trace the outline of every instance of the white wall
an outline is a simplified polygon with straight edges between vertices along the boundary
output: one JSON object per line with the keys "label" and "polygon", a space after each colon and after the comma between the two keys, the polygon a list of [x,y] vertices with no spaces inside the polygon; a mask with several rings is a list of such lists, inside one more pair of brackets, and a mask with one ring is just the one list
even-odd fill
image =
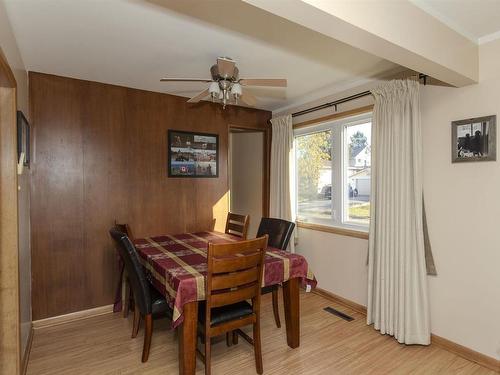
{"label": "white wall", "polygon": [[451,164],[451,121],[467,118],[497,114],[497,124],[500,119],[500,40],[480,46],[480,83],[459,89],[439,87],[424,87],[421,97],[423,133],[424,167],[424,188],[429,229],[438,276],[429,278],[432,332],[436,334],[500,360],[500,153],[496,162],[479,162],[460,164]]}
{"label": "white wall", "polygon": [[367,300],[367,267],[366,263],[367,259],[368,241],[361,239],[301,228],[299,228],[298,237],[298,244],[295,249],[296,252],[305,256],[315,275],[318,281],[318,287],[348,299],[362,305],[366,306]]}
{"label": "white wall", "polygon": [[235,132],[230,134],[230,211],[236,213],[246,215],[250,215],[250,223],[248,233],[248,238],[255,238],[262,215],[262,203],[263,155],[263,132]]}
{"label": "white wall", "polygon": [[[21,333],[21,353],[25,353],[24,352],[31,327],[31,261],[30,238],[30,174],[27,169],[18,179],[18,184],[20,188],[18,195],[19,225],[19,282]],[[3,2],[0,0],[0,48],[13,72],[17,83],[17,109],[22,110],[29,121],[28,100],[28,94],[27,73],[16,43],[9,21],[6,14]]]}
{"label": "white wall", "polygon": [[[480,46],[480,84],[457,89],[433,86],[422,87],[421,104],[423,129],[424,169],[424,186],[428,224],[438,276],[428,278],[430,292],[431,324],[433,333],[496,359],[500,359],[500,146],[496,162],[482,162],[459,164],[451,164],[451,121],[466,118],[496,114],[498,123],[497,138],[500,131],[500,40]],[[298,252],[306,256],[319,282],[319,287],[363,305],[367,304],[367,269],[366,265],[367,241],[304,229],[300,229]]]}

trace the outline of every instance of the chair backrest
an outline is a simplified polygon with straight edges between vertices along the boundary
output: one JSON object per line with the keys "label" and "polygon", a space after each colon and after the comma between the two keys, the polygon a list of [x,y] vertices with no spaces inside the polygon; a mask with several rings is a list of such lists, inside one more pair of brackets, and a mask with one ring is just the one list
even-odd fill
{"label": "chair backrest", "polygon": [[207,322],[210,322],[210,308],[228,305],[247,300],[252,299],[254,307],[254,313],[258,311],[260,304],[261,287],[263,274],[263,266],[265,254],[267,246],[267,235],[256,239],[229,243],[218,244],[208,243],[207,261],[206,306],[206,312]]}
{"label": "chair backrest", "polygon": [[243,238],[241,239],[246,239],[248,230],[249,222],[249,215],[241,215],[229,212],[227,216],[225,231],[225,233],[234,235]]}
{"label": "chair backrest", "polygon": [[118,229],[118,227],[114,227],[109,231],[112,238],[114,239],[128,275],[129,280],[133,293],[135,306],[138,307],[140,312],[145,315],[150,314],[152,308],[151,303],[151,299],[148,280],[147,280],[139,260],[139,256],[134,246],[126,234]]}
{"label": "chair backrest", "polygon": [[118,223],[115,219],[114,228],[122,232],[132,241],[134,240],[134,237],[132,231],[130,227],[127,223]]}
{"label": "chair backrest", "polygon": [[268,246],[284,250],[286,250],[294,229],[295,225],[294,223],[282,219],[272,218],[262,218],[257,233],[257,237],[260,237],[266,234],[269,236]]}

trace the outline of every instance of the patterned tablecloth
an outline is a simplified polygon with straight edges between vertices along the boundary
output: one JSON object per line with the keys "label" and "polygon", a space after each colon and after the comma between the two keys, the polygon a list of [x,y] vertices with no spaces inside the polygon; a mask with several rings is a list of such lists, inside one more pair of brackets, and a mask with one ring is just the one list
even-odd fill
{"label": "patterned tablecloth", "polygon": [[[188,302],[205,300],[205,283],[207,268],[206,257],[207,243],[225,243],[241,240],[237,237],[217,232],[199,232],[174,235],[165,235],[136,239],[134,243],[139,254],[143,265],[146,269],[149,280],[166,298],[173,310],[173,327],[177,326],[183,322],[183,306]],[[316,286],[316,280],[308,265],[306,260],[303,256],[268,247],[264,267],[263,286],[278,284],[292,278],[300,278],[303,284]]]}

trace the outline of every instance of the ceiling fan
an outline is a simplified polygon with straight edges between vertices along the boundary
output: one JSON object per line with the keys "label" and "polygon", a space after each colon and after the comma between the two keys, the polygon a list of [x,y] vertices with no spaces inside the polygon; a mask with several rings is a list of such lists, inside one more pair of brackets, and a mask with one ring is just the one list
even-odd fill
{"label": "ceiling fan", "polygon": [[227,104],[236,104],[240,101],[249,106],[255,106],[257,102],[256,97],[243,88],[249,86],[286,87],[287,83],[287,79],[247,79],[239,78],[239,71],[234,60],[227,57],[219,57],[216,64],[210,68],[212,79],[196,79],[174,78],[163,78],[159,81],[166,82],[203,82],[210,83],[210,86],[188,100],[188,103],[196,103],[209,96],[213,102],[220,102],[224,109]]}

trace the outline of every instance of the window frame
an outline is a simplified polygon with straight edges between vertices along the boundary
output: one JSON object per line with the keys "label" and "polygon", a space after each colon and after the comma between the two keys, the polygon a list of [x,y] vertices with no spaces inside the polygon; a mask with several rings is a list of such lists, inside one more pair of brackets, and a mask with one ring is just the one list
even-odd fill
{"label": "window frame", "polygon": [[[350,126],[362,124],[368,121],[372,123],[373,130],[373,112],[369,111],[360,114],[348,116],[336,119],[323,121],[303,127],[298,127],[293,130],[294,145],[294,185],[295,195],[293,204],[297,215],[297,223],[309,227],[313,226],[344,229],[357,232],[368,233],[369,229],[369,224],[364,224],[346,221],[346,204],[348,200],[347,177],[344,163],[347,157],[348,148],[347,146],[345,129]],[[298,137],[325,131],[331,130],[332,143],[332,148],[331,152],[332,158],[331,189],[331,221],[327,223],[323,222],[307,221],[302,221],[298,219],[298,185],[299,177],[297,165],[298,155],[296,144]],[[340,184],[335,185],[333,181],[340,181]]]}

